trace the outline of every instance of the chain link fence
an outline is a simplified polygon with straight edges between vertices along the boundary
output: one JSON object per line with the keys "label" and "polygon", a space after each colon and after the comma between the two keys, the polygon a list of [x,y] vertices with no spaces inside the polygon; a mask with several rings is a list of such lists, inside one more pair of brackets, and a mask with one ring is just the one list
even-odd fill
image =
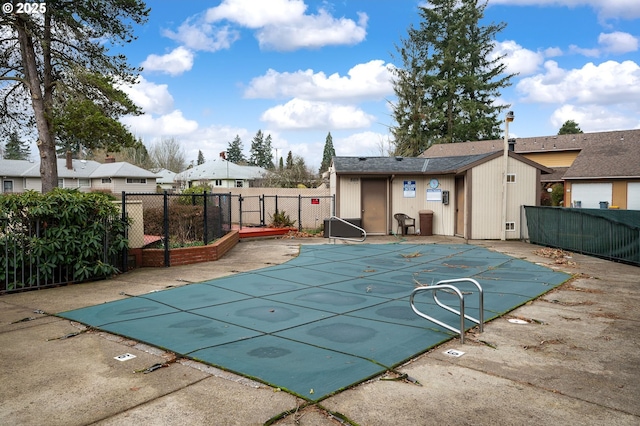
{"label": "chain link fence", "polygon": [[208,193],[187,195],[163,193],[128,193],[122,192],[121,205],[123,217],[128,217],[131,221],[128,238],[130,248],[165,248],[165,263],[168,267],[168,252],[173,248],[199,246],[206,245],[227,234],[231,229],[231,194],[220,194]]}
{"label": "chain link fence", "polygon": [[322,196],[296,196],[264,195],[248,196],[232,195],[232,210],[237,213],[237,221],[240,227],[252,227],[256,226],[269,227],[277,227],[282,224],[282,218],[301,231],[307,229],[319,230],[323,224],[323,220],[335,214],[335,199],[334,195]]}

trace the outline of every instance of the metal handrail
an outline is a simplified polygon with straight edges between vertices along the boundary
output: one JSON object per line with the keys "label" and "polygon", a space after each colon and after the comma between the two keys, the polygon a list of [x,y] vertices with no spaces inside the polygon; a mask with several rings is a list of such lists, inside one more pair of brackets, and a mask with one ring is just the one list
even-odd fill
{"label": "metal handrail", "polygon": [[[328,221],[328,238],[333,239],[337,239],[349,241],[361,242],[365,241],[366,237],[366,231],[362,228],[336,216],[331,216]],[[331,223],[333,219],[335,219],[361,231],[363,236],[361,239],[347,237],[331,236]]]}
{"label": "metal handrail", "polygon": [[[465,333],[464,323],[465,319],[469,320],[479,325],[480,332],[483,332],[483,292],[481,287],[477,281],[469,278],[461,278],[463,279],[444,280],[439,282],[432,286],[423,286],[415,288],[410,295],[410,304],[412,309],[417,315],[460,335],[460,341],[464,345],[464,331]],[[456,328],[434,318],[420,311],[415,307],[414,300],[415,295],[420,292],[428,290],[432,291],[435,302],[441,307],[460,316],[460,329]],[[465,282],[467,281],[472,282],[479,289],[479,320],[465,314],[464,311],[465,306],[464,301],[464,296],[460,289],[450,284],[453,282]],[[436,295],[438,290],[443,290],[447,289],[459,297],[460,310],[458,311],[440,302]]]}

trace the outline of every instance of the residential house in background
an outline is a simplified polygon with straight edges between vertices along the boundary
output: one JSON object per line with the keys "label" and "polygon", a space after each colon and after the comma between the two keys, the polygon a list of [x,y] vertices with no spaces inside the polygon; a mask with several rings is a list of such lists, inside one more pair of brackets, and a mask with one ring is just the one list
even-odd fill
{"label": "residential house in background", "polygon": [[[84,192],[88,192],[97,190],[108,191],[117,194],[123,191],[130,192],[156,192],[156,174],[126,162],[115,162],[114,157],[107,157],[105,164],[89,160],[77,160],[68,156],[57,160],[58,174],[58,187],[65,188],[76,188]],[[2,193],[17,192],[24,192],[30,190],[41,192],[42,188],[40,173],[40,164],[36,162],[23,160],[0,160],[0,177],[2,181]]]}
{"label": "residential house in background", "polygon": [[[441,235],[458,236],[468,239],[517,239],[522,237],[521,205],[538,205],[541,190],[540,183],[541,175],[553,171],[511,151],[507,153],[508,171],[507,197],[503,198],[502,187],[505,157],[503,151],[469,155],[429,158],[383,157],[334,157],[330,169],[330,191],[336,198],[336,216],[345,219],[360,219],[361,226],[368,234],[383,235],[399,231],[394,215],[401,212],[415,219],[415,232],[424,235]],[[503,200],[507,209],[503,224],[502,213]],[[423,215],[433,221],[430,225],[422,222]]]}
{"label": "residential house in background", "polygon": [[[553,173],[541,176],[541,183],[545,189],[557,183],[564,184],[564,207],[600,208],[611,207],[626,209],[640,210],[640,129],[630,130],[520,138],[510,140],[514,151],[526,158],[553,169]],[[482,141],[434,145],[423,153],[422,157],[434,158],[495,152],[503,149],[503,139]]]}
{"label": "residential house in background", "polygon": [[160,169],[155,173],[159,176],[156,180],[157,187],[161,190],[169,192],[170,193],[177,192],[178,185],[175,179],[176,173],[170,170],[166,169]]}
{"label": "residential house in background", "polygon": [[209,160],[202,164],[195,166],[175,175],[174,179],[177,184],[178,190],[183,190],[195,186],[209,184],[214,190],[225,188],[246,188],[252,186],[253,181],[263,178],[268,171],[262,167],[250,166],[241,166],[224,159],[221,154],[220,158]]}

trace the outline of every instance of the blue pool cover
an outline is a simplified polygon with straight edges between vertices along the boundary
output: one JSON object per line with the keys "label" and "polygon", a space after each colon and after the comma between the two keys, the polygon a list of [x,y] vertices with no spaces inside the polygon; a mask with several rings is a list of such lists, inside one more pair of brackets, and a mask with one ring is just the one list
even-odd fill
{"label": "blue pool cover", "polygon": [[[409,244],[302,245],[300,255],[284,264],[66,312],[57,315],[106,331],[124,336],[257,380],[312,401],[316,401],[389,370],[455,336],[451,332],[420,317],[412,311],[409,301],[410,292],[419,284],[431,285],[442,279],[475,278],[484,289],[484,320],[496,318],[565,282],[569,275],[473,245]],[[436,305],[428,291],[416,295],[415,304],[421,311],[455,327],[459,327],[459,318]],[[466,314],[478,318],[478,298],[477,293],[465,297]],[[458,300],[439,292],[439,299],[457,309]],[[476,288],[463,283],[460,288],[467,293]],[[468,322],[467,329],[475,325]]]}

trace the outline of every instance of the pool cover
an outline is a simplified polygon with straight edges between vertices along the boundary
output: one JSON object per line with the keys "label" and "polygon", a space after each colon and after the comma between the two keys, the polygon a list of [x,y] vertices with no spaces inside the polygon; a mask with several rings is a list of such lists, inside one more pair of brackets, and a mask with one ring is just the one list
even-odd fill
{"label": "pool cover", "polygon": [[[299,256],[280,265],[61,313],[59,316],[139,341],[258,380],[311,401],[316,401],[391,369],[457,335],[416,315],[409,306],[409,295],[418,283],[431,285],[441,280],[467,277],[476,279],[484,289],[484,320],[493,319],[556,287],[568,279],[569,275],[472,245],[410,244],[303,245]],[[436,305],[429,291],[416,295],[415,304],[423,312],[454,327],[459,327],[459,318]],[[478,298],[476,293],[465,297],[465,313],[478,318]],[[440,291],[437,298],[457,309],[459,301]],[[467,293],[476,288],[461,282],[460,289]],[[467,321],[467,329],[475,325]]]}

